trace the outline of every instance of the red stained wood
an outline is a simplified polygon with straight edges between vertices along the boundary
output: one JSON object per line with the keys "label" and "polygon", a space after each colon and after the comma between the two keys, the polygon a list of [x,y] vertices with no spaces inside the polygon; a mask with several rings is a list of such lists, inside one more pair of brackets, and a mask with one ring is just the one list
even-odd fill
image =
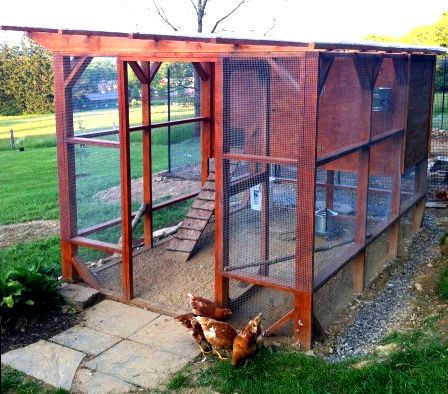
{"label": "red stained wood", "polygon": [[200,193],[196,192],[189,194],[185,195],[168,200],[162,202],[157,204],[154,204],[152,208],[153,212],[173,205],[190,199],[195,197]]}
{"label": "red stained wood", "polygon": [[207,66],[204,65],[199,62],[192,62],[192,64],[197,73],[201,79],[201,80],[206,81],[210,80],[209,79],[209,74],[207,71]]}
{"label": "red stained wood", "polygon": [[151,128],[154,129],[163,127],[179,125],[203,121],[207,121],[210,120],[206,117],[201,117],[190,118],[186,119],[176,120],[165,122],[156,123],[151,125]]}
{"label": "red stained wood", "polygon": [[131,207],[131,186],[130,163],[130,150],[129,125],[128,79],[127,63],[118,58],[117,60],[118,80],[119,127],[120,145],[121,181],[121,201],[122,223],[122,284],[123,298],[129,300],[133,298],[133,275],[132,252],[132,230]]}
{"label": "red stained wood", "polygon": [[131,61],[128,63],[134,73],[142,85],[149,85],[150,83],[148,77],[148,73],[145,73],[140,66],[137,61]]}
{"label": "red stained wood", "polygon": [[101,288],[101,286],[97,279],[95,277],[87,267],[75,256],[73,256],[72,261],[74,267],[79,274],[82,280],[91,287],[97,290]]}
{"label": "red stained wood", "polygon": [[70,242],[71,238],[75,236],[77,232],[77,215],[75,163],[74,146],[66,143],[66,138],[70,138],[74,136],[73,123],[73,114],[71,94],[70,88],[65,88],[65,80],[70,75],[71,69],[70,57],[58,55],[54,55],[55,87],[55,99],[56,121],[57,144],[59,205],[61,229],[60,228],[61,242],[61,248],[62,270],[63,278],[67,280],[73,280],[77,279],[76,274],[72,268],[72,257],[76,252],[76,248]]}
{"label": "red stained wood", "polygon": [[120,143],[118,141],[114,141],[104,140],[92,138],[86,138],[80,137],[76,136],[78,137],[67,138],[66,141],[68,143],[82,145],[86,145],[103,147],[110,148],[118,148],[120,147]]}
{"label": "red stained wood", "polygon": [[152,82],[160,67],[162,63],[163,62],[153,62],[151,65],[149,72],[149,83],[151,83]]}
{"label": "red stained wood", "polygon": [[276,322],[271,325],[270,327],[265,330],[265,335],[268,336],[272,335],[275,331],[277,331],[284,325],[293,318],[295,312],[293,308],[291,311],[290,311]]}
{"label": "red stained wood", "polygon": [[369,179],[370,150],[366,149],[359,152],[358,159],[357,186],[356,213],[355,236],[355,242],[360,245],[364,245],[366,237],[367,213],[367,203]]}
{"label": "red stained wood", "polygon": [[201,117],[210,119],[208,122],[202,122],[201,126],[201,181],[203,185],[205,183],[209,174],[209,160],[211,157],[211,135],[214,125],[212,102],[212,95],[214,87],[214,77],[212,73],[213,67],[212,63],[205,63],[203,66],[204,71],[210,77],[206,79],[202,78],[201,81]]}
{"label": "red stained wood", "polygon": [[76,63],[73,67],[70,73],[65,80],[64,83],[65,88],[71,89],[85,70],[88,66],[93,58],[91,57],[82,57],[78,59]]}
{"label": "red stained wood", "polygon": [[365,252],[363,251],[357,255],[353,260],[352,265],[352,280],[353,292],[356,294],[362,293],[364,289],[365,262]]}
{"label": "red stained wood", "polygon": [[142,140],[143,186],[143,202],[147,205],[147,209],[143,218],[144,234],[144,242],[146,247],[153,247],[153,216],[152,193],[152,160],[151,137],[151,97],[150,88],[151,70],[149,62],[142,62],[141,66],[141,70],[144,76],[143,80],[148,83],[142,83],[142,123],[149,127],[143,131]]}
{"label": "red stained wood", "polygon": [[312,308],[313,302],[313,294],[306,292],[297,292],[295,296],[294,304],[295,312],[293,320],[294,338],[294,342],[299,345],[301,351],[307,351],[311,349],[312,341],[313,312]]}
{"label": "red stained wood", "polygon": [[71,242],[76,245],[90,248],[100,250],[107,253],[117,253],[121,254],[122,252],[122,248],[114,244],[102,241],[87,238],[78,236],[71,239]]}

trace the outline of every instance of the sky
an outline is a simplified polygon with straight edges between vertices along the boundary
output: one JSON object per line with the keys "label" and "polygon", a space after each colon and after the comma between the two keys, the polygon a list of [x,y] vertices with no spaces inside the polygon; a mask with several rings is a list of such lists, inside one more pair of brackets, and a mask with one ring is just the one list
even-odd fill
{"label": "sky", "polygon": [[[217,30],[218,34],[223,35],[274,37],[304,41],[356,41],[368,34],[379,34],[401,36],[416,26],[435,23],[448,8],[448,0],[356,0],[248,0],[234,14],[223,22]],[[3,0],[0,18],[0,25],[6,25],[129,32],[162,33],[174,32],[161,19],[157,14],[152,0],[31,0],[9,1]],[[194,33],[196,29],[196,17],[191,2],[196,0],[153,0],[162,6],[171,22],[184,34]],[[209,32],[216,21],[233,9],[241,0],[209,0],[204,21],[204,32]],[[20,34],[0,32],[0,41],[18,42]]]}

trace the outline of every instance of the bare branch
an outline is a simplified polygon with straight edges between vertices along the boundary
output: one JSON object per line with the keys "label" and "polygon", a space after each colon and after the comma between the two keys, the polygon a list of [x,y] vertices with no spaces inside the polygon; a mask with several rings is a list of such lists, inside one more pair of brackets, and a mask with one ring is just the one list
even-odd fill
{"label": "bare branch", "polygon": [[267,36],[269,32],[273,30],[275,28],[277,20],[275,19],[277,18],[273,18],[273,23],[271,27],[264,32],[263,36]]}
{"label": "bare branch", "polygon": [[157,13],[165,23],[169,26],[175,31],[177,32],[178,30],[169,20],[162,6],[158,7],[155,0],[153,0],[153,3],[156,9]]}
{"label": "bare branch", "polygon": [[199,12],[197,7],[195,3],[194,4],[194,0],[190,0],[190,1],[192,4],[197,14]]}
{"label": "bare branch", "polygon": [[[232,10],[226,15],[217,21],[211,31],[211,33],[214,33],[219,24],[230,16],[242,5],[248,1],[249,0],[241,0],[236,7]],[[205,0],[204,2],[206,5],[207,0]]]}

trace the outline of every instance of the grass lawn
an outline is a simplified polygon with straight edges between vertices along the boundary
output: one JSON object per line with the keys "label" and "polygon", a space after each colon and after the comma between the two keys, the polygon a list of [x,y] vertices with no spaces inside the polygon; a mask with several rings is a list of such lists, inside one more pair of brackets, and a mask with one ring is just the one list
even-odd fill
{"label": "grass lawn", "polygon": [[57,389],[11,368],[6,366],[2,366],[1,373],[1,392],[4,394],[59,394],[68,393],[67,391],[61,388]]}

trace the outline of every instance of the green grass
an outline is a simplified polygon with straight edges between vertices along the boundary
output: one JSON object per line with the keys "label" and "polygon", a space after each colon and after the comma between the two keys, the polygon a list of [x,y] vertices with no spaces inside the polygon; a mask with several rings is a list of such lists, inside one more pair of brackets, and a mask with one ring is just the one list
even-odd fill
{"label": "green grass", "polygon": [[199,386],[208,387],[221,393],[269,394],[286,393],[436,393],[447,392],[448,382],[448,349],[437,338],[423,344],[414,344],[390,355],[386,361],[372,357],[372,363],[360,369],[353,367],[359,360],[330,364],[318,358],[306,356],[297,352],[261,350],[245,367],[233,369],[229,362],[216,362],[209,368],[200,372],[195,382],[185,373],[175,375],[169,383],[168,388],[175,389],[191,386]]}
{"label": "green grass", "polygon": [[1,390],[2,394],[58,394],[69,393],[65,390],[60,388],[54,388],[40,381],[11,368],[6,366],[2,366],[1,371]]}
{"label": "green grass", "polygon": [[437,289],[439,294],[442,299],[448,302],[448,266],[446,266],[440,273],[437,285]]}
{"label": "green grass", "polygon": [[60,242],[58,237],[53,237],[48,239],[30,242],[25,244],[19,243],[7,248],[0,248],[0,274],[7,272],[7,271],[21,267],[26,267],[35,262],[40,262],[47,266],[52,266],[59,270],[60,270]]}
{"label": "green grass", "polygon": [[[56,145],[55,114],[39,115],[0,116],[0,150],[10,150],[10,129],[14,129],[14,135],[16,139],[16,145],[28,148],[51,147]],[[75,133],[103,130],[109,130],[118,127],[119,122],[118,115],[118,111],[116,108],[79,112],[74,112],[73,123]],[[189,117],[193,116],[193,106],[179,106],[172,108],[172,120]],[[162,122],[166,121],[166,106],[160,105],[152,107],[151,119],[153,123]],[[132,107],[130,110],[130,122],[131,126],[142,124],[141,107]],[[159,138],[163,139],[164,132],[161,129],[153,133],[161,137],[153,137],[153,143],[157,144]]]}

